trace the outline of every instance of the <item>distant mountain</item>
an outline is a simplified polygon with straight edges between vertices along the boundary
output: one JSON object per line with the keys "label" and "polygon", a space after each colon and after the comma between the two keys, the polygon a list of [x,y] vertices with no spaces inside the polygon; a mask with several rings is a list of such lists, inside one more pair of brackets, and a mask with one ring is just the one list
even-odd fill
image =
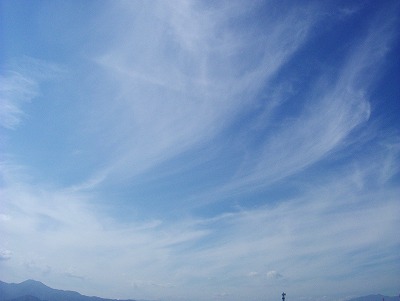
{"label": "distant mountain", "polygon": [[[0,301],[136,301],[134,300],[107,299],[98,297],[91,297],[82,295],[77,292],[53,289],[38,281],[32,280],[28,280],[18,284],[12,283],[7,283],[0,281]],[[400,296],[385,296],[378,294],[376,295],[371,295],[349,299],[348,301],[400,301]]]}
{"label": "distant mountain", "polygon": [[349,301],[387,301],[400,301],[400,297],[398,296],[386,296],[379,294],[375,294],[377,295],[370,295],[361,297],[353,298],[347,301]]}
{"label": "distant mountain", "polygon": [[25,295],[27,296],[24,296],[8,300],[9,301],[43,301],[35,297],[30,295]]}
{"label": "distant mountain", "polygon": [[133,300],[120,300],[108,299],[97,297],[91,297],[82,295],[77,292],[71,291],[60,290],[51,288],[38,281],[32,280],[28,280],[18,284],[12,283],[7,283],[0,281],[0,301],[135,301]]}

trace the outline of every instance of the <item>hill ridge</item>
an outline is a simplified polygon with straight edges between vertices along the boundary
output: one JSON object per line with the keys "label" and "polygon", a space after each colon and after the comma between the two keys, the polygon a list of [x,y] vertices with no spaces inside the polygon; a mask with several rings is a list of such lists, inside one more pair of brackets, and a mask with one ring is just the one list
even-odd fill
{"label": "hill ridge", "polygon": [[0,280],[0,301],[35,301],[33,300],[27,300],[28,296],[34,297],[40,301],[136,301],[132,299],[121,300],[117,299],[102,298],[95,296],[88,296],[80,294],[79,292],[67,290],[55,289],[48,286],[37,280],[30,279],[24,281],[20,283],[7,283]]}
{"label": "hill ridge", "polygon": [[[96,296],[89,296],[83,295],[78,292],[69,290],[54,289],[39,281],[31,279],[29,279],[19,283],[7,283],[0,280],[0,301],[137,301],[134,299],[124,299],[126,300],[104,298]],[[400,301],[399,296],[387,296],[380,294],[372,294],[364,296],[351,298],[345,301],[384,301]]]}

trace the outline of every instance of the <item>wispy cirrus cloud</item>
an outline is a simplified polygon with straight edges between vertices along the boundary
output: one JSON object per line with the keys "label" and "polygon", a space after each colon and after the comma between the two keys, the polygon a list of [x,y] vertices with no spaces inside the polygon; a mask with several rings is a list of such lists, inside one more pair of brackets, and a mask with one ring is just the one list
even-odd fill
{"label": "wispy cirrus cloud", "polygon": [[15,129],[19,124],[25,115],[23,108],[24,104],[31,101],[40,94],[39,84],[44,81],[59,75],[63,71],[60,67],[45,61],[26,57],[25,57],[7,66],[0,75],[0,125],[7,129]]}
{"label": "wispy cirrus cloud", "polygon": [[[254,25],[244,29],[229,27],[230,22],[239,22],[244,10],[257,11],[257,5],[251,6],[235,3],[222,10],[217,7],[209,7],[189,2],[169,4],[159,2],[155,8],[144,5],[138,13],[133,2],[117,6],[127,27],[134,28],[139,24],[148,37],[145,43],[136,43],[142,36],[142,32],[134,30],[116,34],[117,42],[104,53],[96,57],[96,62],[103,67],[104,75],[112,86],[114,95],[105,94],[96,105],[91,123],[94,131],[99,131],[103,137],[104,146],[111,149],[104,161],[108,161],[106,169],[98,172],[103,175],[111,172],[135,174],[193,148],[208,142],[232,124],[236,115],[252,108],[254,96],[262,86],[268,85],[268,81],[305,41],[311,27],[316,21],[312,6],[308,12],[297,7],[282,13],[283,23],[273,18],[265,20],[267,30],[262,31]],[[128,14],[136,16],[132,19],[126,19]],[[134,60],[139,54],[142,60]],[[99,179],[98,174],[93,177]]]}
{"label": "wispy cirrus cloud", "polygon": [[[379,72],[379,67],[392,39],[394,18],[390,17],[385,20],[377,18],[365,36],[359,38],[359,45],[349,49],[347,57],[339,68],[333,72],[322,69],[313,87],[305,97],[304,106],[294,117],[284,120],[276,127],[272,122],[283,107],[299,101],[295,92],[286,91],[278,94],[261,105],[254,96],[276,83],[275,76],[309,38],[309,33],[319,20],[320,15],[311,13],[318,8],[312,6],[307,13],[301,6],[283,11],[278,17],[264,20],[269,31],[260,32],[259,28],[250,26],[244,30],[227,27],[228,22],[240,21],[239,4],[232,4],[229,9],[220,10],[216,7],[208,7],[185,2],[177,8],[162,4],[150,15],[146,6],[137,14],[134,4],[118,5],[116,10],[124,10],[123,15],[138,14],[131,27],[140,23],[153,38],[147,40],[145,44],[134,43],[142,34],[134,30],[118,34],[116,39],[122,41],[95,59],[104,69],[104,76],[111,80],[116,96],[106,94],[92,115],[93,137],[103,137],[101,147],[111,150],[103,157],[106,167],[95,172],[85,183],[75,185],[74,189],[95,187],[103,182],[112,173],[116,177],[129,177],[141,173],[191,149],[205,146],[221,133],[229,129],[238,116],[259,106],[260,116],[242,128],[243,134],[236,135],[235,145],[220,144],[215,147],[235,147],[249,144],[251,148],[239,150],[242,159],[236,170],[236,181],[228,181],[225,189],[230,190],[250,186],[263,186],[299,172],[321,160],[334,151],[342,149],[353,130],[367,121],[370,115],[369,87]],[[261,142],[256,147],[245,138],[249,128],[257,129],[253,133]],[[287,91],[292,85],[289,80],[278,82]],[[149,21],[148,17],[153,14],[157,17],[155,23]],[[186,17],[191,19],[190,26],[182,22]],[[258,6],[246,6],[245,10],[256,10]],[[134,59],[138,54],[143,58],[139,61]]]}
{"label": "wispy cirrus cloud", "polygon": [[[355,174],[372,186],[379,180],[370,178],[385,168],[379,158],[385,153],[383,148],[368,168],[356,168],[342,171],[341,177],[327,178],[309,187],[301,197],[295,197],[275,206],[267,205],[252,209],[240,209],[211,217],[194,217],[173,221],[147,221],[131,219],[127,222],[122,223],[107,216],[106,211],[93,206],[91,194],[79,192],[57,191],[48,191],[16,183],[8,183],[8,188],[1,191],[3,199],[2,213],[10,217],[1,221],[3,230],[6,234],[4,241],[14,255],[7,262],[32,262],[29,268],[25,265],[20,266],[21,272],[27,276],[33,274],[49,283],[61,283],[65,270],[72,270],[87,284],[119,279],[120,284],[115,286],[113,291],[96,292],[106,296],[117,295],[124,298],[133,293],[150,299],[160,293],[167,293],[176,297],[200,294],[204,284],[216,293],[223,289],[235,295],[236,289],[231,283],[237,281],[253,286],[253,298],[264,295],[265,286],[279,294],[280,286],[268,284],[267,279],[279,278],[283,285],[300,294],[305,294],[315,286],[315,276],[322,279],[345,278],[350,275],[352,280],[345,286],[344,290],[360,289],[359,284],[365,273],[386,271],[382,281],[396,279],[396,271],[390,268],[398,259],[392,252],[400,243],[396,238],[396,225],[400,222],[397,213],[400,209],[397,201],[398,189],[389,185],[384,190],[364,192],[355,182]],[[108,273],[92,273],[99,268],[111,267]],[[50,255],[55,252],[64,259],[61,263]],[[91,254],[91,261],[84,260],[85,254]],[[129,294],[117,294],[118,290],[129,291]],[[95,293],[89,288],[84,288],[84,292]],[[28,255],[24,251],[28,245],[30,250]]]}
{"label": "wispy cirrus cloud", "polygon": [[[243,171],[238,173],[237,177],[244,186],[253,183],[257,185],[270,183],[294,174],[319,161],[332,151],[341,150],[343,146],[347,144],[346,140],[357,126],[366,122],[370,118],[369,88],[373,79],[377,77],[385,54],[388,50],[394,33],[392,24],[395,20],[389,17],[384,22],[380,19],[375,20],[368,33],[350,52],[345,62],[337,74],[322,73],[321,78],[317,80],[310,94],[306,96],[307,100],[305,106],[293,119],[282,122],[262,143],[260,147],[248,155],[251,159],[244,163]],[[294,97],[292,101],[297,101]]]}
{"label": "wispy cirrus cloud", "polygon": [[[37,153],[20,151],[31,167],[6,158],[0,162],[1,275],[17,281],[27,278],[35,278],[55,287],[78,290],[85,294],[116,298],[207,300],[211,297],[245,300],[273,299],[287,289],[293,292],[293,299],[306,295],[334,295],[339,285],[343,294],[362,294],[366,286],[377,291],[384,287],[396,287],[399,276],[398,236],[396,231],[400,222],[398,197],[399,141],[397,133],[381,130],[379,122],[369,123],[374,116],[373,88],[395,35],[396,11],[379,15],[376,20],[353,21],[367,30],[355,30],[350,36],[342,35],[340,45],[328,46],[315,40],[332,37],[324,26],[351,28],[342,20],[362,13],[362,9],[348,14],[339,7],[333,12],[319,4],[281,6],[273,2],[232,2],[212,4],[184,1],[171,3],[162,1],[150,4],[146,2],[105,2],[91,10],[89,27],[81,26],[88,45],[82,45],[83,58],[67,61],[75,76],[67,79],[63,87],[73,87],[76,92],[65,95],[44,89],[43,83],[57,74],[57,68],[43,61],[29,60],[5,73],[3,117],[5,128],[17,128],[23,115],[23,104],[46,91],[43,104],[47,104],[57,96],[60,101],[53,112],[61,122],[44,123],[33,132],[38,144],[46,143]],[[35,168],[44,169],[45,176],[38,180],[29,172]],[[321,53],[325,50],[341,58],[329,59]],[[48,128],[55,128],[52,139],[48,134]]]}
{"label": "wispy cirrus cloud", "polygon": [[3,127],[8,129],[12,129],[16,128],[24,114],[21,107],[23,103],[29,101],[37,95],[38,89],[36,81],[17,72],[9,72],[9,73],[1,75],[0,80],[1,84],[0,93],[0,122]]}

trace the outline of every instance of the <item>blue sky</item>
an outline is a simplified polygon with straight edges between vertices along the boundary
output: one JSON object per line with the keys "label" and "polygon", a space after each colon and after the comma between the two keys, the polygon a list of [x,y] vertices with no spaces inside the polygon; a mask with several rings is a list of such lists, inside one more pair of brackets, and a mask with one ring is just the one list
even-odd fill
{"label": "blue sky", "polygon": [[377,293],[396,295],[400,292],[400,243],[399,154],[400,78],[399,1],[8,1],[0,1],[0,176],[0,279],[10,283],[32,278],[55,287],[103,297],[172,300],[279,300],[282,291],[286,291],[288,300],[342,300],[349,297]]}

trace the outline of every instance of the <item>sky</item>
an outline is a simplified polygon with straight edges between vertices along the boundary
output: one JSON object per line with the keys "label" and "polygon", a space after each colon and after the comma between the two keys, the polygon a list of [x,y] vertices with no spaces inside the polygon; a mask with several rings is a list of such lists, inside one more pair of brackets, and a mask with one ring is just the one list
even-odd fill
{"label": "sky", "polygon": [[0,280],[17,283],[33,278],[51,287],[104,297],[170,301],[279,300],[284,290],[288,301],[332,301],[370,294],[398,295],[400,291],[400,126],[400,74],[400,1],[154,1],[57,1],[0,0]]}

